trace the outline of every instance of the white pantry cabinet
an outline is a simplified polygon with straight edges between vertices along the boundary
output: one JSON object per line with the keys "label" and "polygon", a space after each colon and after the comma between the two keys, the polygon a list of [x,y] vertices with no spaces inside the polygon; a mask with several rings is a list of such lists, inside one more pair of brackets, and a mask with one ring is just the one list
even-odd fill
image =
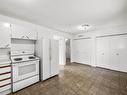
{"label": "white pantry cabinet", "polygon": [[4,22],[0,22],[0,48],[9,48],[10,46],[11,41],[10,38],[11,30],[10,29],[10,25],[9,24]]}
{"label": "white pantry cabinet", "polygon": [[31,26],[24,26],[13,24],[11,26],[12,31],[11,38],[23,39],[36,40],[37,39],[37,35],[36,28]]}
{"label": "white pantry cabinet", "polygon": [[38,56],[43,60],[41,63],[41,78],[43,78],[43,80],[48,79],[50,76],[50,70],[51,72],[50,68],[51,70],[50,65],[51,65],[50,62],[51,62],[50,57],[51,59],[50,52],[50,40],[48,39],[43,39],[43,43],[42,41],[43,46],[42,51],[43,49],[42,53],[43,52],[42,56]]}
{"label": "white pantry cabinet", "polygon": [[36,48],[37,50],[37,56],[39,56],[41,60],[41,65],[40,63],[41,67],[40,65],[41,69],[41,80],[45,80],[51,77],[59,74],[59,41],[57,40],[49,39],[43,38],[45,39],[39,39],[37,42]]}
{"label": "white pantry cabinet", "polygon": [[88,65],[91,65],[91,61],[92,51],[92,42],[91,38],[83,38],[81,39],[74,39],[72,42],[72,51],[73,55],[72,58],[73,56],[73,61],[76,62]]}
{"label": "white pantry cabinet", "polygon": [[55,75],[59,74],[59,41],[57,40],[51,40],[51,76],[55,76]]}

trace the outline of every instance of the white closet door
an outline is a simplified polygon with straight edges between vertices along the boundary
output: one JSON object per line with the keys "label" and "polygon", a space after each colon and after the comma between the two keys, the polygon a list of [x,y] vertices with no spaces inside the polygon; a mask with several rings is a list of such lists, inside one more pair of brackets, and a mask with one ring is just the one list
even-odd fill
{"label": "white closet door", "polygon": [[113,36],[100,38],[97,38],[97,66],[106,68],[119,71],[127,72],[127,57],[126,59],[127,55],[127,35],[121,35],[117,36]]}
{"label": "white closet door", "polygon": [[109,41],[109,49],[110,47],[109,53],[110,53],[109,57],[109,61],[110,65],[109,64],[109,69],[115,70],[119,70],[119,65],[121,65],[120,62],[120,58],[119,54],[120,50],[119,51],[120,41],[120,36],[110,36],[112,37],[108,37]]}
{"label": "white closet door", "polygon": [[119,39],[120,43],[119,46],[119,52],[120,50],[119,55],[120,59],[120,63],[119,68],[120,66],[120,71],[127,72],[127,35],[122,35],[124,36],[120,36],[120,41]]}
{"label": "white closet door", "polygon": [[73,40],[73,44],[72,48],[73,46],[73,51],[74,61],[80,63],[84,64],[91,65],[91,61],[92,49],[92,40],[90,39],[80,39],[76,40]]}
{"label": "white closet door", "polygon": [[57,40],[51,40],[51,76],[57,75],[59,72],[59,41]]}
{"label": "white closet door", "polygon": [[48,39],[43,39],[43,60],[42,58],[43,62],[42,65],[43,63],[43,69],[42,67],[43,71],[42,74],[43,72],[43,80],[44,80],[50,77],[50,40]]}
{"label": "white closet door", "polygon": [[108,37],[103,37],[101,38],[96,38],[96,44],[97,54],[96,52],[97,56],[97,65],[98,67],[109,68],[109,41]]}

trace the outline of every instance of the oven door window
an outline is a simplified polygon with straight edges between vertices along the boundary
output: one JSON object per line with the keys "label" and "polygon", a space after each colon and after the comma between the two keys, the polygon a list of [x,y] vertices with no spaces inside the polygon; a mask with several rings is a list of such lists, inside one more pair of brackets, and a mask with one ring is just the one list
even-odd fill
{"label": "oven door window", "polygon": [[34,76],[38,74],[39,74],[39,61],[29,61],[31,62],[27,62],[16,64],[13,66],[13,81],[15,82],[23,79],[28,78],[32,76]]}
{"label": "oven door window", "polygon": [[35,72],[36,72],[36,65],[34,64],[29,64],[31,65],[20,66],[18,69],[18,75],[20,76],[28,74]]}

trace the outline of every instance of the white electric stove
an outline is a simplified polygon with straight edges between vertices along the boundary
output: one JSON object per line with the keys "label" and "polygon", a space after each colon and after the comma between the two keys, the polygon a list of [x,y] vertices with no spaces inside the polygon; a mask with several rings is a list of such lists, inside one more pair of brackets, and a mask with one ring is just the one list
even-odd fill
{"label": "white electric stove", "polygon": [[12,56],[11,59],[12,63],[12,67],[13,83],[13,92],[17,91],[26,87],[35,83],[39,81],[39,58],[33,55],[19,55],[17,56]]}

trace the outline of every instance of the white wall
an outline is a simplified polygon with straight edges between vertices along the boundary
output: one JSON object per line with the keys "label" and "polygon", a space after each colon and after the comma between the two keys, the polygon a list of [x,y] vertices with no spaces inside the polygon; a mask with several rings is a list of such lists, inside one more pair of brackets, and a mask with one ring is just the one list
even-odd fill
{"label": "white wall", "polygon": [[[92,39],[92,45],[93,43],[92,48],[92,57],[91,61],[93,62],[91,62],[92,64],[90,65],[95,66],[96,66],[96,36],[112,35],[116,34],[120,34],[127,33],[127,23],[121,23],[123,24],[118,24],[114,26],[115,25],[107,25],[103,27],[100,27],[100,29],[97,29],[93,31],[89,32],[76,35],[75,36],[73,39],[75,39],[84,38],[91,37]],[[73,57],[75,53],[74,50],[71,54],[71,61],[73,62],[74,61],[74,57]],[[72,42],[73,44],[73,40],[71,42],[71,47],[73,50]]]}
{"label": "white wall", "polygon": [[65,65],[66,63],[66,43],[64,38],[61,38],[59,41],[59,64],[61,65]]}
{"label": "white wall", "polygon": [[50,38],[54,36],[52,35],[57,35],[62,36],[66,38],[72,38],[73,35],[69,34],[70,33],[65,33],[50,29],[46,27],[45,27],[35,24],[25,21],[21,20],[6,16],[0,15],[0,21],[1,21],[12,24],[16,24],[26,26],[33,28],[36,28],[39,33],[39,37],[44,36],[45,37],[49,37]]}
{"label": "white wall", "polygon": [[36,28],[37,26],[38,38],[39,39],[43,37],[46,38],[54,38],[54,34],[56,36],[58,36],[71,39],[73,36],[73,35],[66,33],[61,32],[54,30],[44,27],[37,25]]}
{"label": "white wall", "polygon": [[[25,21],[21,20],[6,16],[2,15],[0,15],[0,21],[7,23],[20,25],[28,27],[33,29],[37,29],[36,30],[38,33],[38,38],[44,37],[49,38],[53,38],[54,35],[61,36],[65,38],[72,38],[73,35],[66,33],[60,32],[55,30],[49,29],[49,28],[38,25]],[[1,50],[0,48],[0,51],[4,51],[6,55],[6,52],[7,54],[9,50],[7,49],[3,49]],[[0,52],[0,56],[1,55],[4,53],[1,54]]]}

